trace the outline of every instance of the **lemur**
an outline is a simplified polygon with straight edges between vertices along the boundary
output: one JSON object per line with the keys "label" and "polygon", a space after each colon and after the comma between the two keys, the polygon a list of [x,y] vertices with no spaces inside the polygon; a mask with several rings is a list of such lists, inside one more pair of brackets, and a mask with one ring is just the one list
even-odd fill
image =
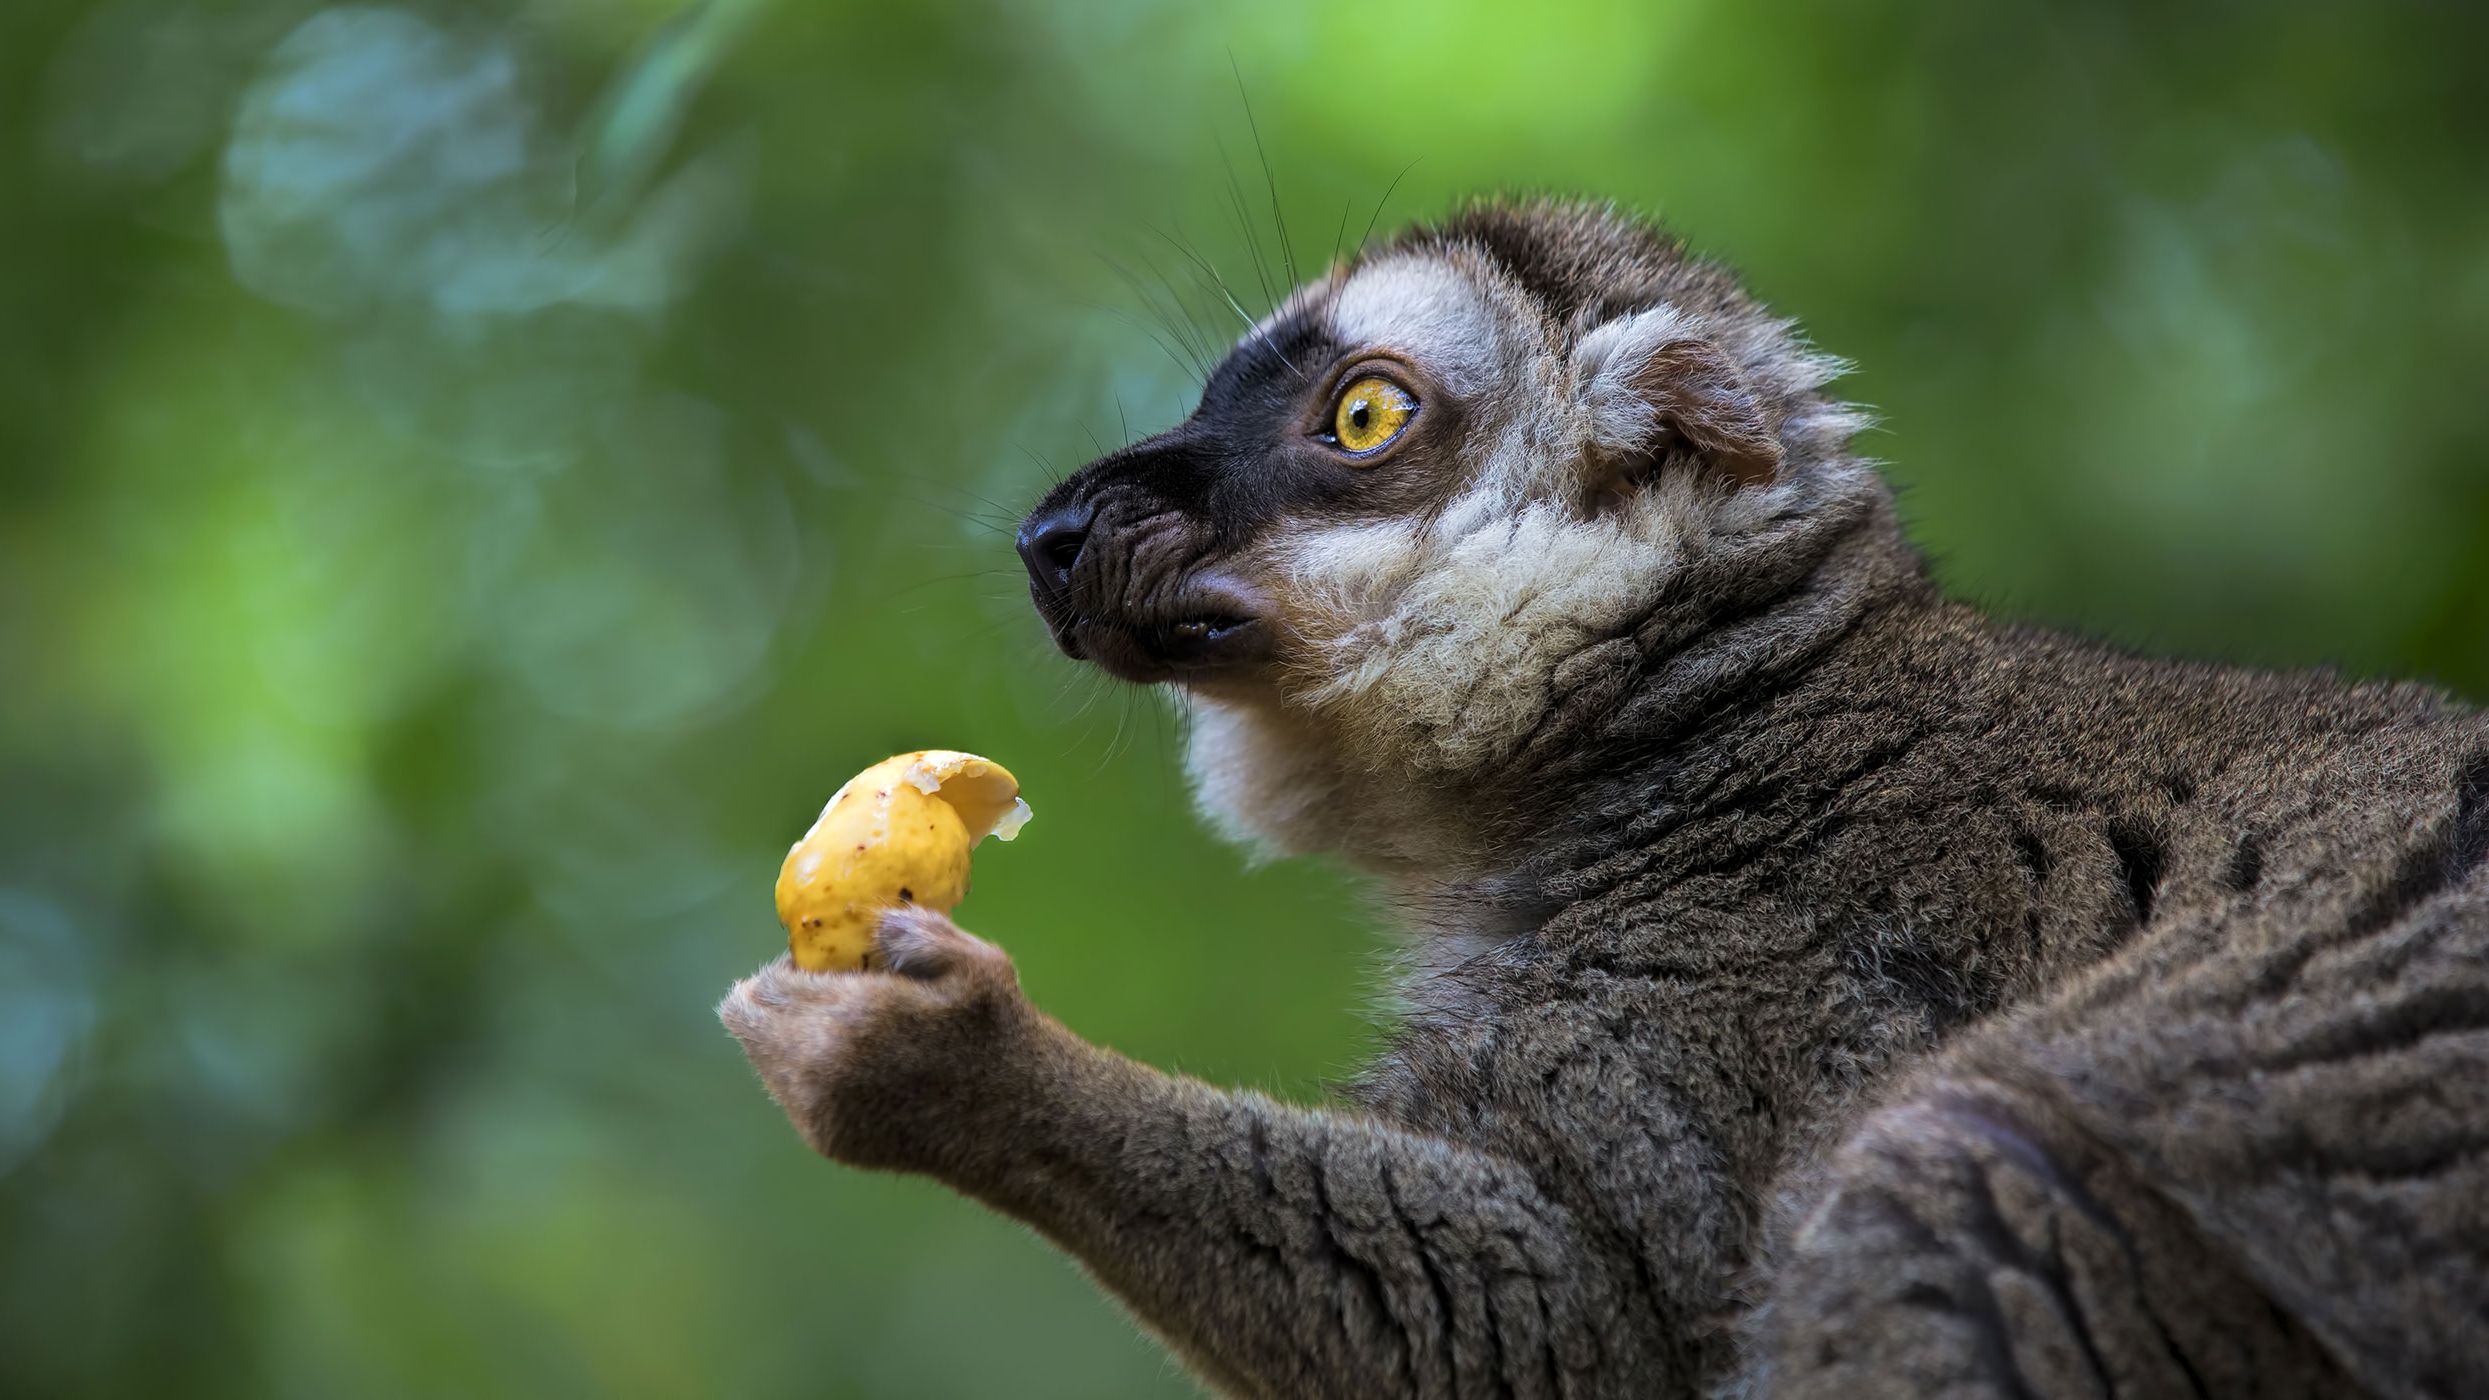
{"label": "lemur", "polygon": [[1330,852],[1373,878],[1415,948],[1388,1048],[1335,1102],[1301,1106],[1157,1071],[1083,1039],[1024,1000],[1004,952],[922,909],[887,918],[871,971],[813,975],[779,962],[733,988],[720,1013],[806,1142],[840,1163],[930,1175],[1059,1243],[1212,1389],[1241,1397],[2489,1395],[2489,718],[2431,689],[2159,660],[1988,617],[1941,595],[1898,525],[1892,492],[1851,444],[1863,415],[1827,392],[1839,369],[1719,268],[1639,219],[1580,203],[1485,203],[1349,259],[1291,295],[1230,352],[1183,423],[1094,462],[1047,493],[1018,536],[1037,610],[1067,656],[1190,697],[1189,770],[1201,804],[1224,830],[1280,852]]}

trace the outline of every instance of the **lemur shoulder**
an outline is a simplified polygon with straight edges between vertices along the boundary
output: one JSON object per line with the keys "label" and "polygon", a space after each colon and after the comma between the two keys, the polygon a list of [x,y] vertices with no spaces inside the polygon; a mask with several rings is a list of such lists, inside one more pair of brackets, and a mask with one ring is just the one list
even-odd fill
{"label": "lemur shoulder", "polygon": [[1155,1071],[1089,1043],[1026,1003],[1001,951],[924,912],[892,917],[868,974],[763,970],[721,1012],[806,1140],[838,1161],[932,1175],[1060,1243],[1213,1388],[1254,1396],[2489,1394],[2489,720],[2431,689],[2155,660],[1988,618],[1939,594],[1898,525],[1889,488],[1851,446],[1862,416],[1828,392],[1839,368],[1707,262],[1645,224],[1601,207],[1485,204],[1351,260],[1297,291],[1238,343],[1183,424],[1094,462],[1044,497],[1020,534],[1037,610],[1069,656],[1191,696],[1190,772],[1214,822],[1266,848],[1341,856],[1388,891],[1419,951],[1391,1047],[1337,1102],[1296,1106]]}

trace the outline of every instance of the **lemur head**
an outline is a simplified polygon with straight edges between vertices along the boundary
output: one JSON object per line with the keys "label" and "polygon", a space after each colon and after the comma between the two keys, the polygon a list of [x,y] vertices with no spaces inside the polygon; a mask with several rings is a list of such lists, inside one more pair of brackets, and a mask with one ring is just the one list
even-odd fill
{"label": "lemur head", "polygon": [[1769,617],[1774,597],[1804,589],[1827,540],[1885,499],[1872,474],[1846,450],[1860,419],[1821,391],[1839,369],[1741,291],[1732,277],[1648,226],[1596,206],[1490,204],[1412,231],[1297,290],[1228,354],[1184,423],[1088,465],[1043,498],[1018,535],[1036,604],[1061,649],[1130,681],[1172,684],[1195,698],[1190,763],[1204,805],[1234,831],[1281,849],[1335,848],[1380,868],[1457,859],[1449,833],[1493,825],[1474,807],[1448,826],[1424,813],[1527,784],[1553,755],[1579,752],[1662,661],[1686,654],[1714,624]]}

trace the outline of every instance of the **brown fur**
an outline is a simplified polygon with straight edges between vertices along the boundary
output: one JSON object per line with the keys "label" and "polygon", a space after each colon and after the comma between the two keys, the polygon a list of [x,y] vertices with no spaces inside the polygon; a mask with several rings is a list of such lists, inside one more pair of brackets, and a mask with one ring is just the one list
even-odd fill
{"label": "brown fur", "polygon": [[1087,510],[1078,559],[1038,583],[1058,635],[1104,637],[1133,666],[1198,574],[1265,605],[1261,649],[1178,675],[1202,704],[1190,759],[1205,805],[1229,830],[1278,848],[1335,851],[1385,882],[1419,950],[1394,1045],[1339,1104],[1300,1108],[1159,1073],[1087,1044],[1025,1003],[1000,951],[920,913],[884,929],[881,971],[833,977],[775,966],[734,990],[721,1012],[807,1140],[839,1161],[932,1174],[1061,1242],[1212,1385],[1239,1396],[1363,1396],[2483,1394],[2489,1369],[2489,721],[2430,690],[2150,660],[1988,620],[1935,594],[1850,439],[1860,416],[1822,393],[1834,369],[1714,269],[1633,221],[1579,206],[1485,206],[1303,289],[1260,335],[1405,356],[1431,396],[1402,451],[1333,479],[1292,443],[1257,468],[1224,446],[1219,468],[1312,483],[1303,502],[1229,475],[1201,489],[1233,518],[1190,518],[1169,493],[1227,419],[1313,391],[1272,371],[1206,397],[1203,421],[1090,468],[1040,511]]}

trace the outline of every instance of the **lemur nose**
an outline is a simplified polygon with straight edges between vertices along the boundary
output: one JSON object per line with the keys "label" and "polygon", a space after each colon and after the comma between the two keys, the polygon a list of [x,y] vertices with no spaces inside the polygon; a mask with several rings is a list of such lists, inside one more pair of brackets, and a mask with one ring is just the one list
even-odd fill
{"label": "lemur nose", "polygon": [[1027,520],[1017,535],[1017,549],[1034,583],[1046,593],[1057,593],[1068,585],[1071,572],[1087,538],[1092,517],[1086,506],[1065,506]]}

